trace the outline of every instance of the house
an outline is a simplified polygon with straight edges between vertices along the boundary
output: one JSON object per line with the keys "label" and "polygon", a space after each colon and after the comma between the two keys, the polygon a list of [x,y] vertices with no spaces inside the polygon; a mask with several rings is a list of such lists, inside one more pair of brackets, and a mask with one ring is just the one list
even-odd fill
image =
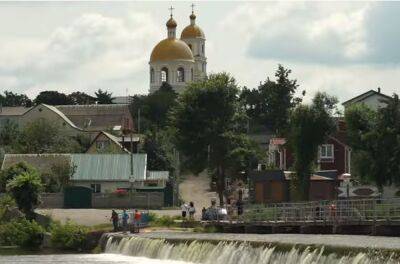
{"label": "house", "polygon": [[[250,174],[250,198],[253,203],[258,203],[262,204],[269,203],[274,203],[287,202],[291,201],[290,192],[290,182],[292,178],[293,172],[278,170],[265,170],[261,171],[252,171]],[[332,171],[327,172],[323,171],[319,171],[310,175],[309,200],[331,200],[336,199],[338,182],[336,179],[336,172]]]}
{"label": "house", "polygon": [[140,141],[140,137],[137,135],[131,136],[133,137],[127,136],[116,136],[104,131],[100,131],[94,139],[86,152],[91,154],[100,153],[117,153],[121,154],[128,153],[137,153],[139,146]]}
{"label": "house", "polygon": [[145,185],[146,178],[147,154],[135,154],[131,155],[127,154],[5,154],[4,160],[1,169],[3,170],[19,162],[23,161],[38,169],[42,174],[50,172],[52,166],[58,162],[64,162],[69,163],[74,172],[70,178],[71,185],[80,186],[91,188],[96,193],[102,193],[113,192],[120,188],[125,188],[140,187]]}
{"label": "house", "polygon": [[370,90],[362,94],[348,100],[342,103],[342,104],[346,110],[349,106],[356,104],[363,104],[369,107],[374,110],[376,110],[382,107],[386,106],[387,103],[385,101],[393,99],[391,97],[382,93],[381,92],[381,88],[378,88],[377,91],[373,90]]}
{"label": "house", "polygon": [[[324,143],[319,146],[317,165],[318,170],[336,170],[339,175],[346,173],[351,173],[351,148],[347,145],[345,127],[343,122],[339,121],[337,130],[334,134],[330,135]],[[268,150],[269,164],[274,167],[284,170],[288,170],[293,167],[294,161],[293,155],[287,147],[286,144],[286,139],[282,138],[273,138],[270,140],[269,151]]]}
{"label": "house", "polygon": [[74,135],[81,133],[85,133],[90,135],[93,137],[97,135],[99,131],[112,130],[121,134],[125,131],[131,131],[134,129],[133,120],[129,111],[129,105],[125,104],[95,105],[67,105],[53,106],[45,104],[40,104],[30,108],[20,107],[2,107],[0,113],[0,130],[7,120],[12,121],[21,126],[40,118],[44,118],[58,124],[64,128],[69,134]]}

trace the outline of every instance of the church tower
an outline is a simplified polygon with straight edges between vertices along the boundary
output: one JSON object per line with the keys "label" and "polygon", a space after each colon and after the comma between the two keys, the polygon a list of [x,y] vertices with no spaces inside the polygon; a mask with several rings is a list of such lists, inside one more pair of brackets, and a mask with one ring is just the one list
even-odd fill
{"label": "church tower", "polygon": [[194,80],[202,80],[206,78],[207,74],[207,59],[205,55],[205,37],[204,33],[200,27],[196,23],[196,16],[193,9],[195,7],[192,3],[192,14],[189,16],[190,20],[190,25],[184,28],[181,34],[181,40],[187,43],[191,50],[193,54],[195,62],[194,75]]}
{"label": "church tower", "polygon": [[189,82],[194,81],[195,61],[191,50],[185,42],[176,38],[176,32],[177,24],[173,17],[172,12],[173,8],[171,7],[171,12],[170,19],[166,22],[167,32],[167,38],[159,42],[154,48],[151,54],[149,63],[150,69],[150,93],[154,92],[160,88],[163,83],[168,83],[177,93],[181,93]]}

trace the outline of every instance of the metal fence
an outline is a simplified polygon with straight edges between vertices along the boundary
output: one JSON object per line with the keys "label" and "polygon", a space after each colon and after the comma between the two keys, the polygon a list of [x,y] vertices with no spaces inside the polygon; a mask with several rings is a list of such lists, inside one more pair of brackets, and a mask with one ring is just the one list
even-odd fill
{"label": "metal fence", "polygon": [[216,221],[226,220],[230,221],[247,222],[298,223],[304,223],[308,222],[313,223],[338,223],[388,221],[400,221],[400,198],[392,199],[367,199],[347,200],[325,201],[319,201],[292,203],[282,203],[259,205],[248,205],[243,207],[243,214],[238,215],[237,210],[227,210],[228,214],[225,217],[218,214]]}

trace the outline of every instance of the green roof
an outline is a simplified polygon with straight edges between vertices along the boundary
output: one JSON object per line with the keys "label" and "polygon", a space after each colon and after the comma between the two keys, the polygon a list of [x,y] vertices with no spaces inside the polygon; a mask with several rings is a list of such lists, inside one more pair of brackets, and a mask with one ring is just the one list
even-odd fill
{"label": "green roof", "polygon": [[[127,154],[72,154],[72,159],[71,160],[72,164],[76,166],[76,172],[72,175],[71,180],[94,181],[129,181],[131,174],[131,155]],[[146,154],[133,154],[133,178],[136,180],[146,180],[146,164],[147,158]]]}

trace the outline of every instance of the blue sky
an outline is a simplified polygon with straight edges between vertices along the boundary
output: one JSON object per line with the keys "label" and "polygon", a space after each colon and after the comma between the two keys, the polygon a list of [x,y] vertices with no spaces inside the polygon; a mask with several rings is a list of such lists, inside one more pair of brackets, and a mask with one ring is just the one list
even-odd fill
{"label": "blue sky", "polygon": [[[400,75],[400,15],[400,3],[394,2],[203,2],[196,2],[197,23],[204,31],[207,39],[206,48],[209,72],[227,71],[233,75],[241,86],[255,87],[268,76],[272,78],[279,62],[290,69],[300,85],[300,90],[307,90],[307,100],[317,91],[325,91],[336,96],[342,101],[379,86],[385,94],[400,93],[399,81]],[[43,90],[56,90],[68,93],[76,90],[92,93],[99,88],[109,90],[115,95],[148,93],[148,62],[152,48],[166,36],[165,23],[169,15],[168,6],[174,5],[174,16],[178,23],[178,34],[189,22],[190,2],[2,2],[0,6],[0,91],[7,90],[26,93],[31,97]]]}

